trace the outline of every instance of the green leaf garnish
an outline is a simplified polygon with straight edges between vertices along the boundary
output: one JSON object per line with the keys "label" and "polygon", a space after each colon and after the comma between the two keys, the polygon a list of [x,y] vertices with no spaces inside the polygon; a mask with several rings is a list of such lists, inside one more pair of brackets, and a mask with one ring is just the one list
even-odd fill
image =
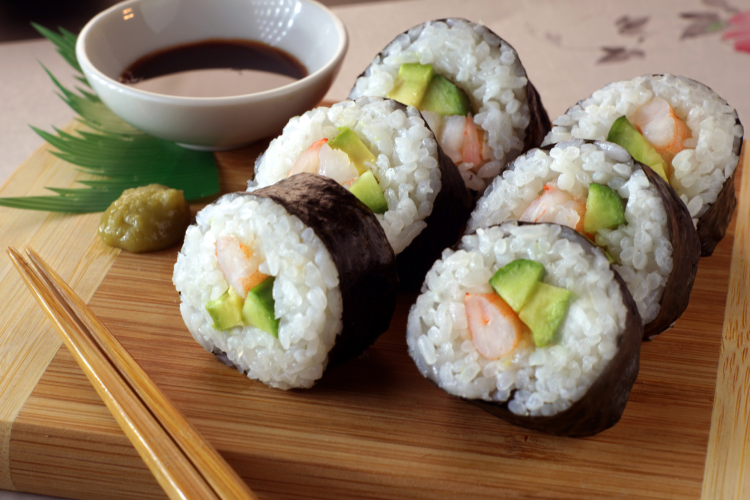
{"label": "green leaf garnish", "polygon": [[[55,45],[59,54],[83,77],[82,69],[79,64],[75,52],[75,48],[77,36],[63,28],[59,28],[60,34],[59,34],[40,25],[32,22],[32,26],[41,34]],[[89,86],[88,82],[83,78],[82,82]]]}
{"label": "green leaf garnish", "polygon": [[[77,93],[64,87],[48,69],[44,68],[59,91],[60,96],[79,116],[77,120],[94,132],[77,131],[75,135],[55,129],[55,134],[32,127],[34,131],[57,150],[49,153],[77,166],[79,171],[97,176],[102,178],[76,181],[87,188],[48,188],[56,196],[41,196],[0,198],[0,206],[53,212],[86,213],[103,211],[127,189],[155,183],[182,190],[186,199],[190,201],[213,195],[219,192],[218,170],[212,153],[185,149],[171,142],[150,136],[133,127],[117,116],[103,104],[97,95],[88,90],[77,88]],[[33,23],[34,27],[57,47],[57,52],[80,74],[76,78],[90,88],[74,55],[77,36],[61,28],[59,34]]]}

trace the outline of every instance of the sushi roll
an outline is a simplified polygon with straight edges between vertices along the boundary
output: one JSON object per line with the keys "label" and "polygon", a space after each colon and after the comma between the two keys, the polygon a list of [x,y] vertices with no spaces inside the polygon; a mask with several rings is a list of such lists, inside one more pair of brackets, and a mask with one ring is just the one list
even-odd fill
{"label": "sushi roll", "polygon": [[253,379],[281,389],[310,387],[322,376],[326,366],[360,354],[388,327],[395,307],[397,276],[395,256],[378,221],[367,207],[333,180],[317,175],[304,173],[250,193],[244,192],[225,195],[198,213],[195,224],[189,227],[175,266],[173,281],[181,297],[180,309],[186,325],[195,339],[207,350]]}
{"label": "sushi roll", "polygon": [[566,225],[585,235],[607,252],[635,300],[645,326],[644,335],[650,338],[670,327],[687,308],[700,254],[700,244],[687,208],[668,184],[650,168],[637,162],[620,146],[606,142],[575,139],[533,150],[518,158],[493,183],[478,202],[468,225],[470,230],[497,224],[509,219],[536,222],[554,222]]}
{"label": "sushi roll", "polygon": [[539,95],[529,79],[516,51],[506,42],[486,27],[463,19],[453,18],[426,22],[416,26],[395,38],[370,64],[357,80],[350,94],[351,99],[367,96],[389,97],[419,108],[448,156],[457,164],[468,189],[481,193],[489,182],[502,170],[506,163],[530,148],[537,147],[550,128],[550,122]]}
{"label": "sushi roll", "polygon": [[696,81],[684,77],[666,74],[642,76],[628,80],[611,83],[572,107],[563,115],[554,120],[554,127],[544,140],[545,145],[576,138],[614,141],[627,148],[635,158],[657,170],[674,189],[688,209],[699,234],[702,256],[709,256],[725,234],[736,205],[734,182],[744,131],[735,109],[708,87]]}
{"label": "sushi roll", "polygon": [[450,394],[465,399],[514,424],[547,433],[570,436],[589,436],[609,428],[619,420],[637,376],[643,327],[634,302],[623,281],[610,265],[604,252],[574,230],[561,225],[546,223],[533,224],[512,221],[464,236],[457,248],[446,250],[428,273],[422,291],[408,316],[407,339],[409,353],[422,375]]}
{"label": "sushi roll", "polygon": [[417,110],[387,99],[369,97],[353,101],[344,101],[329,107],[320,107],[290,120],[279,137],[275,138],[256,163],[255,178],[249,184],[248,191],[270,185],[301,172],[317,173],[331,178],[348,189],[374,212],[398,258],[400,285],[405,290],[418,290],[426,272],[442,250],[457,241],[469,215],[469,199],[458,170],[451,160],[445,156]]}

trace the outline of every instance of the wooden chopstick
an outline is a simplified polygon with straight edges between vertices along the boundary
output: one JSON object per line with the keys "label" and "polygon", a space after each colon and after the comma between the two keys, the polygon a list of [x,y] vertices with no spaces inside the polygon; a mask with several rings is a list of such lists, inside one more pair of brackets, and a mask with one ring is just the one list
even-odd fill
{"label": "wooden chopstick", "polygon": [[241,479],[210,444],[193,428],[80,298],[34,251],[25,247],[32,264],[27,263],[18,251],[11,247],[7,251],[26,283],[58,329],[66,345],[159,483],[170,498],[191,499],[213,498],[226,499],[256,499],[254,495]]}

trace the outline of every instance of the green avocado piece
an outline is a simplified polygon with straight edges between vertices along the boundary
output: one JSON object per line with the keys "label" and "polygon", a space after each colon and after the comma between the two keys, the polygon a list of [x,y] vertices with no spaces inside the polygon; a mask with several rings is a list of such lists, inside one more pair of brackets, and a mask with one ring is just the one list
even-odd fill
{"label": "green avocado piece", "polygon": [[586,203],[586,212],[584,216],[584,231],[593,235],[601,228],[613,229],[626,222],[625,215],[625,205],[619,195],[612,189],[607,186],[594,183],[589,183],[589,191]]}
{"label": "green avocado piece", "polygon": [[570,301],[573,297],[573,293],[565,289],[550,285],[540,281],[519,313],[519,318],[530,328],[536,347],[544,347],[557,342],[556,333],[566,315]]}
{"label": "green avocado piece", "polygon": [[351,186],[348,190],[353,194],[376,214],[380,214],[385,213],[388,209],[388,205],[377,181],[371,171],[367,171],[358,178]]}
{"label": "green avocado piece", "polygon": [[404,63],[400,67],[393,89],[388,93],[387,97],[407,105],[418,107],[434,75],[434,71],[432,65],[423,65],[416,63]]}
{"label": "green avocado piece", "polygon": [[453,115],[460,115],[465,116],[472,111],[470,100],[465,92],[447,79],[440,75],[435,75],[432,79],[421,102],[418,106],[420,110],[434,112],[444,116]]}
{"label": "green avocado piece", "polygon": [[235,291],[233,287],[229,286],[228,290],[221,296],[217,299],[208,303],[206,308],[214,323],[214,328],[223,332],[236,326],[246,326],[242,318],[243,300]]}
{"label": "green avocado piece", "polygon": [[500,297],[517,313],[522,309],[527,300],[534,290],[537,284],[545,274],[545,270],[543,265],[534,261],[523,259],[516,259],[498,270],[490,279],[489,283]]}
{"label": "green avocado piece", "polygon": [[242,319],[249,325],[264,331],[278,338],[278,332],[279,320],[275,318],[274,307],[273,290],[274,276],[269,276],[265,280],[249,291],[242,309]]}
{"label": "green avocado piece", "polygon": [[631,155],[636,160],[651,167],[654,171],[668,183],[669,181],[667,176],[668,168],[664,160],[654,148],[632,124],[627,120],[626,116],[620,116],[613,124],[609,132],[606,140],[617,144],[626,149]]}
{"label": "green avocado piece", "polygon": [[341,150],[347,154],[360,175],[368,171],[364,164],[365,162],[376,163],[376,157],[362,141],[353,130],[348,127],[342,127],[338,135],[328,141],[328,145],[332,148]]}

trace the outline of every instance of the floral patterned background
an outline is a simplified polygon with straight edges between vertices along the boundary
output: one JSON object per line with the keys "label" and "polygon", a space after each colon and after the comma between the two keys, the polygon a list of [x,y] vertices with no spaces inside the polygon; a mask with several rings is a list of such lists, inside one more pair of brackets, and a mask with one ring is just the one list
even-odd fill
{"label": "floral patterned background", "polygon": [[[743,11],[723,0],[702,0],[706,10],[698,10],[679,13],[679,17],[687,21],[686,27],[681,34],[680,39],[692,38],[702,36],[720,36],[724,40],[732,44],[735,50],[750,54],[750,11]],[[604,54],[601,58],[597,60],[597,64],[625,61],[632,57],[645,57],[645,52],[637,46],[644,42],[648,35],[647,26],[651,16],[631,17],[627,14],[615,20],[615,25],[619,34],[636,40],[635,44],[624,45],[615,47],[607,46],[600,47]]]}
{"label": "floral patterned background", "polygon": [[672,73],[686,76],[708,85],[738,110],[740,118],[750,119],[750,0],[596,0],[525,0],[417,0],[411,1],[340,7],[337,11],[347,25],[350,37],[350,47],[342,69],[327,98],[336,101],[346,97],[354,80],[376,54],[399,33],[428,19],[456,16],[484,23],[516,49],[551,118],[559,116],[570,106],[608,83],[650,73]]}

